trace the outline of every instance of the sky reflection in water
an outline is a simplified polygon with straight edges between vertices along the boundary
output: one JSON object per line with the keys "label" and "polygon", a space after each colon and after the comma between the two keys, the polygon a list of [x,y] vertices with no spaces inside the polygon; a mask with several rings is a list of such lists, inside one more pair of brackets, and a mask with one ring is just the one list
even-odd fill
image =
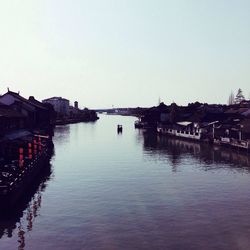
{"label": "sky reflection in water", "polygon": [[[83,123],[57,127],[54,138],[55,154],[52,159],[50,173],[41,183],[29,197],[25,207],[14,217],[0,219],[0,249],[43,249],[249,249],[250,245],[249,235],[250,231],[250,190],[249,175],[250,163],[248,155],[220,148],[212,147],[208,145],[159,136],[134,129],[133,123],[136,118],[116,116],[101,116],[100,120],[95,123]],[[118,135],[116,131],[116,124],[123,124],[123,133]]]}

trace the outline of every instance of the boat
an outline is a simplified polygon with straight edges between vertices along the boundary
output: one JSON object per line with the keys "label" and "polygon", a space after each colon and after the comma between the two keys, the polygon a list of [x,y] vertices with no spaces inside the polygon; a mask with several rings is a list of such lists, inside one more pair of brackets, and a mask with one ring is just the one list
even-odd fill
{"label": "boat", "polygon": [[138,120],[136,120],[134,124],[135,128],[139,128],[139,129],[144,127],[144,123],[142,121]]}
{"label": "boat", "polygon": [[118,123],[117,127],[117,131],[118,133],[122,133],[123,128],[121,124],[120,126]]}

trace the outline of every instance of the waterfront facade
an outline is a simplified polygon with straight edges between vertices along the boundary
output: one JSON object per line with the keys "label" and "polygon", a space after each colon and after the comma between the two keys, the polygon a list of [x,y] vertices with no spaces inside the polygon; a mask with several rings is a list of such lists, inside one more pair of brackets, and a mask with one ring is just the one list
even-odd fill
{"label": "waterfront facade", "polygon": [[157,107],[149,108],[141,119],[143,122],[145,128],[156,129],[159,134],[180,137],[187,139],[202,141],[228,146],[240,149],[245,149],[249,151],[250,147],[250,102],[245,101],[238,104],[230,105],[211,105],[198,103],[198,102],[190,104],[187,106],[178,106],[174,103],[169,106],[162,103]]}
{"label": "waterfront facade", "polygon": [[15,110],[10,108],[9,106],[2,104],[0,106],[0,137],[5,135],[5,134],[9,132],[17,129],[21,129],[25,127],[26,119],[25,115]]}
{"label": "waterfront facade", "polygon": [[27,99],[22,96],[21,96],[19,92],[18,93],[8,90],[8,92],[1,96],[0,97],[0,104],[7,106],[9,109],[9,114],[15,115],[12,113],[15,112],[20,114],[20,116],[25,116],[25,123],[23,127],[31,128],[48,126],[50,124],[51,114],[51,109],[50,107],[45,105],[37,100],[32,96]]}
{"label": "waterfront facade", "polygon": [[27,99],[22,96],[18,93],[8,90],[9,91],[0,97],[0,159],[4,160],[8,159],[12,160],[16,160],[18,157],[18,147],[21,145],[26,143],[28,139],[33,135],[41,133],[48,135],[53,133],[53,129],[54,111],[51,105],[41,103],[32,96]]}
{"label": "waterfront facade", "polygon": [[161,134],[171,135],[174,136],[186,138],[190,139],[199,140],[201,139],[202,131],[197,123],[187,122],[189,121],[185,121],[181,122],[178,122],[174,124],[170,125],[158,125],[157,128],[157,132]]}

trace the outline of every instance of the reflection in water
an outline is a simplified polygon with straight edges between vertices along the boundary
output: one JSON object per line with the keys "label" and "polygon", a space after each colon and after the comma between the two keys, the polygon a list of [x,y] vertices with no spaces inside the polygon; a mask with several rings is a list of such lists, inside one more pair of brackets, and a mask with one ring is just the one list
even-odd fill
{"label": "reflection in water", "polygon": [[[47,186],[47,182],[51,180],[52,174],[51,164],[49,163],[48,165],[44,165],[42,172],[37,177],[33,182],[22,198],[18,202],[13,210],[6,214],[0,214],[0,239],[5,235],[9,238],[13,237],[13,232],[16,228],[18,232],[17,234],[18,240],[18,249],[22,250],[25,249],[25,236],[27,233],[32,231],[34,223],[42,204],[42,195],[45,190]],[[51,156],[54,155],[54,150]]]}
{"label": "reflection in water", "polygon": [[244,152],[240,151],[232,150],[228,148],[216,146],[212,146],[208,144],[191,141],[172,137],[164,136],[160,136],[156,134],[148,133],[143,133],[143,143],[144,151],[151,157],[157,155],[162,159],[167,159],[171,163],[173,167],[173,172],[181,163],[182,159],[186,159],[187,157],[191,157],[204,164],[200,165],[207,170],[211,169],[215,166],[216,169],[223,167],[232,167],[240,171],[250,171],[250,155]]}
{"label": "reflection in water", "polygon": [[70,130],[70,125],[59,125],[57,126],[56,127],[56,140],[59,142],[64,142],[65,140],[69,140]]}
{"label": "reflection in water", "polygon": [[[56,128],[54,139],[56,154],[52,161],[54,178],[51,182],[51,170],[42,178],[15,215],[0,220],[0,249],[38,249],[109,249],[182,249],[203,250],[218,249],[222,250],[249,249],[250,243],[249,235],[250,229],[250,219],[249,156],[223,148],[218,148],[203,144],[144,133],[140,130],[135,130],[133,125],[135,118],[119,116],[103,116],[97,123],[93,124],[80,123]],[[117,135],[116,124],[122,124],[124,128],[123,135]]]}

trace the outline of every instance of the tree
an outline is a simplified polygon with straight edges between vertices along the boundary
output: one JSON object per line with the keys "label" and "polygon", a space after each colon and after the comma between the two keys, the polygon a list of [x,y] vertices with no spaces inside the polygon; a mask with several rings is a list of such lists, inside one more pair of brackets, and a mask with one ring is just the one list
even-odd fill
{"label": "tree", "polygon": [[177,104],[173,102],[170,106],[170,122],[173,123],[177,121],[178,120],[178,116],[179,112],[178,113],[178,108]]}
{"label": "tree", "polygon": [[231,93],[229,97],[228,102],[229,105],[233,105],[235,102],[235,97],[233,91],[231,91]]}
{"label": "tree", "polygon": [[246,99],[245,98],[241,89],[239,88],[235,98],[235,103],[238,104],[242,101]]}

